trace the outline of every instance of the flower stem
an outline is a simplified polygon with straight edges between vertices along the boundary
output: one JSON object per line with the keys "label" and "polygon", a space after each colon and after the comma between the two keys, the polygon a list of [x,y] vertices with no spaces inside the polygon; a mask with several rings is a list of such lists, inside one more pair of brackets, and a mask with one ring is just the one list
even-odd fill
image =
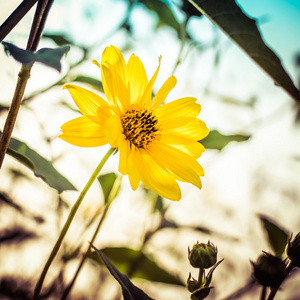
{"label": "flower stem", "polygon": [[203,276],[205,273],[204,272],[204,268],[200,268],[199,271],[198,278],[198,282],[199,282],[201,287],[202,287],[203,277]]}
{"label": "flower stem", "polygon": [[113,200],[116,196],[119,189],[122,177],[123,176],[119,176],[115,181],[109,195],[108,200],[104,208],[102,215],[96,228],[93,236],[85,253],[82,257],[82,258],[75,274],[71,282],[66,289],[63,294],[61,298],[61,300],[65,300],[67,297],[75,282],[84,263],[86,259],[89,255],[91,250],[91,248],[97,236],[103,222],[106,216],[110,206]]}
{"label": "flower stem", "polygon": [[38,281],[35,288],[34,293],[33,299],[36,300],[38,299],[42,286],[48,270],[57,253],[66,234],[78,209],[84,198],[91,186],[98,176],[101,170],[108,159],[115,150],[114,148],[110,148],[102,159],[97,167],[93,173],[73,206],[65,223],[55,244],[45,265]]}

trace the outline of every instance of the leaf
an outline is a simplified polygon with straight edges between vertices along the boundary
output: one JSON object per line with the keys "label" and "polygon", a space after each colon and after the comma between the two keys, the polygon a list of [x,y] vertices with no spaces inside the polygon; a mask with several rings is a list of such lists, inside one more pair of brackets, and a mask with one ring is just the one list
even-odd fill
{"label": "leaf", "polygon": [[224,259],[223,259],[219,261],[211,268],[206,277],[205,287],[209,287],[210,284],[212,280],[212,277],[213,273],[218,266]]}
{"label": "leaf", "polygon": [[289,235],[288,231],[282,228],[269,218],[265,216],[260,214],[259,216],[260,220],[261,221],[263,226],[266,231],[268,237],[268,241],[271,247],[277,256],[282,256],[283,253],[287,244]]}
{"label": "leaf", "polygon": [[[159,267],[156,263],[147,257],[143,252],[123,247],[117,248],[109,247],[101,250],[117,267],[120,271],[131,277],[142,278],[150,281],[161,282],[165,283],[178,285],[182,286],[183,284],[180,280]],[[92,253],[91,258],[95,259]]]}
{"label": "leaf", "polygon": [[294,99],[298,102],[300,101],[300,91],[295,86],[291,79],[284,69],[279,58],[277,56],[263,41],[255,20],[246,16],[234,0],[197,0],[199,1],[187,0],[192,4],[204,15],[207,17],[227,35],[259,65],[268,75],[272,77],[275,82],[275,84],[280,86]]}
{"label": "leaf", "polygon": [[25,143],[13,138],[11,138],[7,151],[7,155],[8,154],[16,159],[34,172],[34,175],[41,178],[44,181],[50,186],[55,189],[60,193],[66,190],[76,190],[76,188],[62,175],[53,167],[52,163],[47,160],[40,155],[25,144]]}
{"label": "leaf", "polygon": [[10,43],[2,42],[4,46],[6,52],[12,55],[14,59],[24,64],[27,64],[36,62],[40,62],[46,65],[55,69],[60,72],[61,70],[61,65],[60,61],[63,55],[70,50],[70,46],[65,46],[58,48],[54,49],[48,48],[43,48],[37,51],[38,52],[33,52],[29,50],[25,50],[17,47]]}
{"label": "leaf", "polygon": [[214,149],[221,150],[229,143],[233,141],[237,142],[241,142],[246,141],[252,136],[248,135],[236,134],[232,135],[224,135],[220,133],[220,132],[216,130],[212,130],[207,137],[206,137],[199,142],[207,149]]}
{"label": "leaf", "polygon": [[159,19],[159,24],[157,25],[166,25],[171,27],[176,30],[177,33],[181,32],[180,31],[180,25],[174,16],[173,12],[172,11],[168,5],[162,1],[158,0],[141,0],[143,1],[139,1],[144,4],[148,9],[153,11],[158,15]]}
{"label": "leaf", "polygon": [[109,173],[102,175],[98,176],[98,180],[102,188],[102,189],[104,196],[105,203],[107,203],[108,199],[109,196],[114,184],[116,179],[117,179],[117,175],[114,173]]}
{"label": "leaf", "polygon": [[92,246],[100,257],[113,277],[118,281],[121,286],[124,298],[124,300],[152,300],[152,298],[151,298],[140,289],[133,284],[128,277],[120,272],[109,260],[102,251],[99,250]]}
{"label": "leaf", "polygon": [[75,81],[89,84],[90,85],[97,90],[104,92],[102,84],[103,83],[99,80],[88,76],[78,75],[71,81]]}
{"label": "leaf", "polygon": [[68,45],[73,45],[74,43],[64,35],[62,34],[48,34],[44,33],[42,36],[43,38],[47,38],[52,40],[59,46]]}

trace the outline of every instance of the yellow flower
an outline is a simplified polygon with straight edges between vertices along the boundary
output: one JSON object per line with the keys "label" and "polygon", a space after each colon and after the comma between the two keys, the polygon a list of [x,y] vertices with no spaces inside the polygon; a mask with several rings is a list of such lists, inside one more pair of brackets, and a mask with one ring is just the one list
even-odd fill
{"label": "yellow flower", "polygon": [[146,189],[151,189],[163,197],[172,200],[180,200],[181,192],[177,181],[189,182],[201,189],[200,176],[204,176],[204,172],[197,160],[206,149],[198,142],[210,133],[204,122],[197,118],[201,108],[196,102],[196,98],[190,97],[182,98],[166,104],[161,105],[176,84],[175,76],[171,76],[163,85],[152,100],[152,91],[160,66],[160,57],[158,67],[149,82],[144,67],[139,58],[132,54],[126,65],[122,54],[116,47],[112,46],[104,50],[100,64],[96,61],[92,61],[100,67],[103,87],[108,102],[96,94],[81,87],[70,84],[63,85],[68,90],[83,116],[67,122],[61,127],[62,133],[59,137],[67,142],[77,146],[88,147],[95,147],[108,144],[117,149],[120,154],[119,170],[121,174],[128,175],[132,189],[136,191],[141,180]]}

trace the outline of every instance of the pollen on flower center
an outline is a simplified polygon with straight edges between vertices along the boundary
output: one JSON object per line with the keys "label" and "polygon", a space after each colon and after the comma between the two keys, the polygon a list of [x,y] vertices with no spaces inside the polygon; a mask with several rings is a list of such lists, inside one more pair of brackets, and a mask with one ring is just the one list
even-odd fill
{"label": "pollen on flower center", "polygon": [[123,116],[121,121],[123,128],[123,133],[130,142],[132,144],[139,148],[147,148],[153,140],[157,137],[159,129],[157,117],[150,111],[144,108],[140,109],[134,109],[127,110]]}

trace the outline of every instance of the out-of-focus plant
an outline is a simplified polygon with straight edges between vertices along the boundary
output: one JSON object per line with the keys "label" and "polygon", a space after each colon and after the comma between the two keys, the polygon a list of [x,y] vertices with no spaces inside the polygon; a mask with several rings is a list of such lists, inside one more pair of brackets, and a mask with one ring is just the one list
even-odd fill
{"label": "out-of-focus plant", "polygon": [[[24,0],[0,27],[1,42],[37,1],[38,2],[26,49],[22,49],[12,43],[3,42],[4,50],[22,64],[11,106],[0,105],[0,113],[8,112],[0,143],[0,167],[6,153],[27,167],[38,177],[57,191],[58,216],[62,207],[69,209],[68,204],[64,202],[61,193],[68,190],[76,190],[75,186],[54,167],[53,162],[45,158],[21,140],[11,137],[20,106],[35,100],[37,96],[57,86],[63,86],[67,81],[78,82],[90,86],[111,98],[116,94],[114,105],[119,109],[128,94],[135,97],[145,88],[145,79],[140,86],[134,82],[133,86],[141,88],[136,94],[130,90],[126,90],[123,68],[115,68],[113,72],[107,72],[113,63],[109,60],[101,62],[102,80],[78,73],[76,68],[91,58],[92,51],[100,44],[106,43],[106,38],[89,47],[77,44],[66,34],[43,33],[44,25],[53,2],[52,0]],[[98,221],[89,245],[84,249],[82,240],[68,249],[67,241],[60,257],[61,268],[57,277],[43,291],[41,297],[67,298],[87,258],[103,270],[103,262],[122,287],[124,299],[151,299],[145,293],[132,284],[128,277],[136,277],[155,282],[161,282],[182,286],[181,280],[169,271],[161,267],[145,250],[152,238],[165,229],[176,230],[183,228],[212,235],[214,233],[210,228],[180,225],[168,219],[166,215],[168,208],[161,196],[145,190],[144,196],[153,203],[153,216],[159,214],[158,226],[146,230],[139,249],[133,249],[129,247],[109,247],[99,250],[94,246],[94,242],[112,201],[116,198],[121,184],[121,177],[114,173],[97,176],[106,160],[115,149],[111,149],[97,168],[71,211],[67,224],[58,239],[55,249],[47,263],[36,289],[35,297],[37,300],[46,273],[80,204],[93,181],[97,179],[103,190],[104,204],[96,208],[92,216],[82,227],[82,232],[86,232]],[[125,1],[128,9],[122,20],[115,20],[119,23],[115,31],[126,30],[127,37],[131,37],[133,26],[130,21],[130,17],[135,8],[140,6],[158,16],[157,28],[165,25],[176,32],[182,45],[172,73],[184,59],[183,51],[185,46],[203,51],[215,46],[216,40],[209,45],[202,45],[186,32],[188,23],[192,18],[208,18],[223,31],[241,48],[280,86],[299,104],[300,100],[300,93],[291,80],[273,51],[264,44],[255,21],[244,14],[235,1],[227,0],[197,1],[185,0],[175,8],[185,14],[185,21],[179,21],[174,11],[174,1],[151,0],[135,1]],[[288,240],[288,234],[268,218],[261,216],[261,220],[266,231],[273,253],[264,253],[253,263],[253,279],[262,287],[261,299],[265,299],[268,287],[270,289],[269,300],[274,298],[283,281],[299,266],[299,234]],[[106,131],[110,131],[105,142],[122,150],[122,173],[127,174],[126,158],[130,159],[129,154],[132,144],[136,146],[147,145],[161,128],[154,127],[156,119],[152,112],[145,112],[144,106],[125,111],[126,119],[120,118],[121,126],[115,118],[106,124]],[[162,196],[178,198],[179,192],[170,187],[161,191],[166,176],[174,182],[180,174],[183,181],[189,181],[199,186],[199,175],[202,174],[191,159],[185,167],[183,158],[178,160],[179,170],[170,161],[169,152],[157,151],[155,154],[169,165],[164,170],[155,159],[148,161],[137,155],[131,160],[131,164],[138,162],[137,169],[130,173],[132,186],[136,188],[139,180]],[[222,261],[217,262],[217,249],[212,243],[202,244],[196,243],[189,252],[189,258],[191,265],[199,270],[198,279],[191,278],[191,273],[186,283],[192,299],[204,299],[209,296],[213,272]],[[57,81],[42,89],[37,88],[35,92],[23,99],[25,89],[33,65],[40,62],[61,72],[61,61],[71,48],[78,48],[82,54],[81,58],[69,66],[68,70]],[[226,135],[213,129],[208,136],[202,139],[209,131],[201,132],[195,127],[191,127],[194,131],[195,143],[189,149],[194,160],[199,157],[199,153],[191,153],[201,147],[198,138],[206,149],[222,150],[227,144],[233,141],[240,142],[247,141],[251,135],[242,133]],[[31,299],[32,295],[30,284],[21,282],[18,278],[10,278],[2,277],[0,281],[0,295],[13,298]],[[1,231],[0,244],[19,244],[38,238],[34,232],[26,228],[18,227]],[[0,191],[0,205],[7,206],[39,225],[46,221],[42,216],[31,212],[25,203],[17,204],[7,191]],[[82,113],[90,118],[89,128],[95,126],[95,120],[101,107],[98,96],[92,97],[89,108],[79,102],[83,91],[66,85],[70,92],[79,93],[73,97],[79,104]],[[172,75],[155,98],[155,107],[162,103],[174,84]],[[82,258],[71,280],[67,285],[63,274],[67,265],[77,258]],[[142,136],[143,140],[139,140],[138,134],[148,130],[148,124],[131,125],[145,113],[152,126],[150,137]],[[41,38],[51,40],[59,47],[54,49],[44,48],[37,50]],[[117,129],[126,136],[129,146],[124,144],[124,140],[113,141],[111,133]],[[30,180],[27,175],[17,170],[11,170],[12,181],[22,178]],[[144,79],[144,73],[135,56],[133,60],[135,73]],[[75,130],[69,127],[65,132],[70,141]],[[172,108],[169,104],[165,112],[160,113],[166,119]],[[215,50],[215,59],[216,65],[222,55]],[[142,176],[145,170],[153,171],[150,177]],[[122,78],[114,85],[108,78]],[[106,111],[109,116],[120,116],[113,108],[113,113]],[[158,171],[162,172],[155,183],[153,181]],[[152,81],[150,87],[146,95],[152,95]],[[86,137],[86,129],[77,139]],[[197,112],[196,103],[189,105]],[[51,139],[46,139],[50,146]],[[130,47],[129,43],[124,47]]]}
{"label": "out-of-focus plant", "polygon": [[[198,279],[193,279],[190,272],[187,281],[187,287],[191,294],[191,300],[202,300],[208,297],[210,290],[214,287],[210,286],[212,279],[213,273],[216,268],[223,260],[223,259],[217,262],[217,254],[218,252],[217,247],[215,247],[209,240],[207,244],[197,242],[190,251],[188,247],[188,256],[190,264],[195,268],[199,269]],[[207,275],[205,275],[205,269],[210,269]]]}

